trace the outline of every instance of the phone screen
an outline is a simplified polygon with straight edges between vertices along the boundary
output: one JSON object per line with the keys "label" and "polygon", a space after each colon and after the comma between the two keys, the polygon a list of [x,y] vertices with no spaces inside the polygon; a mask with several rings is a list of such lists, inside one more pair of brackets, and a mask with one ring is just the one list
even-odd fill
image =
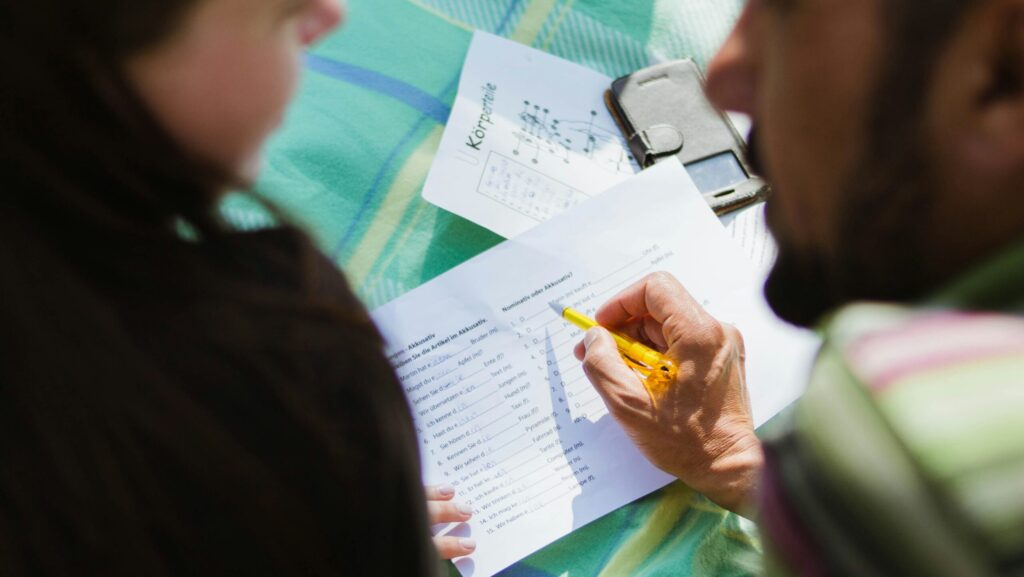
{"label": "phone screen", "polygon": [[687,170],[702,194],[717,192],[734,186],[748,180],[748,176],[732,151],[727,151],[686,165]]}

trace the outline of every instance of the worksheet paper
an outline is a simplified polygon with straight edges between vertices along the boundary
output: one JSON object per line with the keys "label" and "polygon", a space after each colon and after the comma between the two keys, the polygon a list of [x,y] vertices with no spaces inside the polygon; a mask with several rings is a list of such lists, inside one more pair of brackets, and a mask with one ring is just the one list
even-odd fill
{"label": "worksheet paper", "polygon": [[[477,31],[474,37],[463,68],[458,94],[439,149],[422,194],[429,201],[509,239],[632,176],[640,170],[603,102],[603,93],[610,87],[611,79],[595,71],[504,38]],[[774,244],[764,225],[762,204],[730,215],[723,220],[733,237],[764,274],[774,258]],[[750,120],[741,115],[729,114],[741,135],[749,132]]]}
{"label": "worksheet paper", "polygon": [[761,278],[766,279],[776,258],[778,250],[775,242],[768,229],[765,210],[767,204],[762,202],[739,210],[724,216],[720,220],[735,243],[739,245],[744,253],[755,267]]}
{"label": "worksheet paper", "polygon": [[423,191],[424,199],[504,236],[510,238],[624,180],[639,170],[603,101],[604,92],[610,87],[611,79],[595,71],[507,39],[477,31],[474,36],[463,69],[455,104]]}
{"label": "worksheet paper", "polygon": [[477,512],[469,523],[455,528],[456,534],[477,539],[476,553],[455,563],[464,576],[488,577],[574,530],[672,481],[671,477],[648,464],[610,415],[572,353],[583,335],[549,308],[551,300],[590,313],[625,287],[654,271],[670,271],[717,319],[737,325],[745,336],[748,379],[756,424],[762,424],[801,394],[817,343],[814,337],[776,321],[764,303],[754,268],[725,231],[678,162],[663,162],[605,193],[473,259],[372,313],[388,342],[390,357],[413,408],[427,484],[450,483]]}

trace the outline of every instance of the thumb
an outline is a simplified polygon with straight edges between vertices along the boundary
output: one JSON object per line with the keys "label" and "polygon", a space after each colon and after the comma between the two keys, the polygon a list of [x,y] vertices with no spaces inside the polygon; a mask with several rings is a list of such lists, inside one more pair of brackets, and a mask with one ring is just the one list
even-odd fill
{"label": "thumb", "polygon": [[[588,378],[603,399],[610,410],[615,411],[622,400],[631,396],[639,390],[644,392],[643,385],[638,377],[622,358],[614,340],[605,328],[595,327],[587,332],[584,339],[585,354],[583,361],[583,368]],[[646,391],[642,394],[646,397]]]}

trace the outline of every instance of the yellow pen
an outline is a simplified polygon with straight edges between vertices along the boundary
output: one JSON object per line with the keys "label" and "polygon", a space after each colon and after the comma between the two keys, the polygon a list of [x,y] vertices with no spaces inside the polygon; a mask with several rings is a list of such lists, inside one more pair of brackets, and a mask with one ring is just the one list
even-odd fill
{"label": "yellow pen", "polygon": [[[677,374],[677,367],[673,362],[660,353],[623,335],[609,331],[616,343],[619,351],[628,365],[644,377],[649,391],[653,394],[662,390],[666,386],[674,382]],[[574,309],[553,302],[549,304],[555,312],[569,322],[585,331],[600,325],[594,320]],[[651,390],[653,384],[656,390]]]}

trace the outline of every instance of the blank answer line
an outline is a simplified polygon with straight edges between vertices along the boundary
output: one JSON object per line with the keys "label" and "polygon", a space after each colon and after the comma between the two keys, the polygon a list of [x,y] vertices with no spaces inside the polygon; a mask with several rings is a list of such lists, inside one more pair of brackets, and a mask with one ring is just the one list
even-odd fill
{"label": "blank answer line", "polygon": [[470,349],[471,349],[477,346],[477,342],[464,348],[453,354],[452,354],[450,358],[454,358],[459,356]]}
{"label": "blank answer line", "polygon": [[569,495],[574,494],[579,485],[563,493],[547,502],[543,503],[542,507],[546,507],[552,503],[556,502],[560,500]]}
{"label": "blank answer line", "polygon": [[542,329],[553,323],[563,319],[560,317],[555,317],[542,324],[537,327],[538,329]]}
{"label": "blank answer line", "polygon": [[532,470],[528,473],[512,481],[512,484],[516,484],[523,480],[540,471],[548,467],[548,463],[545,462],[541,467],[536,468]]}
{"label": "blank answer line", "polygon": [[570,358],[574,358],[575,357],[575,353],[576,352],[572,351],[568,354],[563,356],[563,357],[556,359],[556,364],[560,363]]}
{"label": "blank answer line", "polygon": [[588,393],[596,392],[592,383],[588,380],[584,380],[580,386],[574,389],[572,388],[566,387],[567,394],[570,398],[583,397],[589,396]]}
{"label": "blank answer line", "polygon": [[544,308],[538,312],[528,317],[527,316],[527,320],[531,320],[537,317],[546,312],[552,312],[553,315],[553,311],[550,308]]}
{"label": "blank answer line", "polygon": [[528,434],[524,433],[523,434],[517,437],[506,443],[495,449],[495,452],[502,449],[507,446],[521,439],[527,435]]}
{"label": "blank answer line", "polygon": [[[473,373],[468,376],[464,377],[461,378],[460,381],[467,381],[473,378],[488,369],[488,367],[484,367],[479,370]],[[483,381],[486,382],[488,381]]]}
{"label": "blank answer line", "polygon": [[[521,454],[527,450],[532,448],[535,446],[532,444],[526,444],[523,448],[509,456],[497,462],[500,464],[505,462]],[[533,459],[537,457],[532,457],[508,470],[513,470],[518,467],[533,460]]]}
{"label": "blank answer line", "polygon": [[[582,340],[582,335],[573,334],[569,339],[562,342],[554,346],[549,349],[548,353],[555,353],[568,345],[572,343],[579,342]],[[573,348],[575,345],[573,343]]]}
{"label": "blank answer line", "polygon": [[465,423],[466,424],[470,423],[491,411],[495,409],[504,405],[503,401],[499,403],[486,410],[481,413],[476,414],[476,415]]}
{"label": "blank answer line", "polygon": [[[600,297],[614,291],[618,291],[624,288],[632,282],[631,278],[624,281],[613,285],[609,288],[603,291],[594,294],[594,298]],[[654,267],[648,266],[637,272],[645,272],[650,270]]]}
{"label": "blank answer line", "polygon": [[520,425],[518,419],[515,423],[492,436],[491,439],[492,440],[507,432]]}
{"label": "blank answer line", "polygon": [[637,259],[632,261],[618,269],[597,280],[592,283],[592,285],[597,284],[603,282],[609,278],[627,269],[641,261],[647,257],[641,257]]}
{"label": "blank answer line", "polygon": [[574,384],[579,381],[586,377],[585,373],[581,372],[578,376],[570,380],[565,382],[565,386],[567,389],[569,385]]}
{"label": "blank answer line", "polygon": [[566,390],[569,395],[573,397],[585,394],[585,393],[594,391],[595,390],[591,383],[588,380],[583,386],[578,389],[570,389],[567,385]]}
{"label": "blank answer line", "polygon": [[[544,457],[546,455],[543,453],[539,453],[516,465],[506,468],[506,471],[509,472],[514,471],[522,467],[535,461],[540,458]],[[527,448],[534,446],[532,444],[527,446]]]}
{"label": "blank answer line", "polygon": [[492,391],[486,395],[478,399],[467,405],[466,405],[465,409],[468,409],[476,405],[482,401],[496,394],[502,390],[500,388]]}
{"label": "blank answer line", "polygon": [[561,486],[563,486],[561,480],[559,482],[545,490],[538,493],[534,495],[526,500],[527,502],[532,501],[549,492]]}
{"label": "blank answer line", "polygon": [[568,466],[568,463],[563,463],[555,468],[552,473],[540,479],[533,484],[538,485],[549,479],[553,477],[561,474],[562,469]]}
{"label": "blank answer line", "polygon": [[[481,433],[489,428],[501,423],[505,419],[504,418],[496,420],[495,421],[479,429],[478,433]],[[512,426],[519,424],[518,418]],[[513,414],[509,413],[506,417]]]}

